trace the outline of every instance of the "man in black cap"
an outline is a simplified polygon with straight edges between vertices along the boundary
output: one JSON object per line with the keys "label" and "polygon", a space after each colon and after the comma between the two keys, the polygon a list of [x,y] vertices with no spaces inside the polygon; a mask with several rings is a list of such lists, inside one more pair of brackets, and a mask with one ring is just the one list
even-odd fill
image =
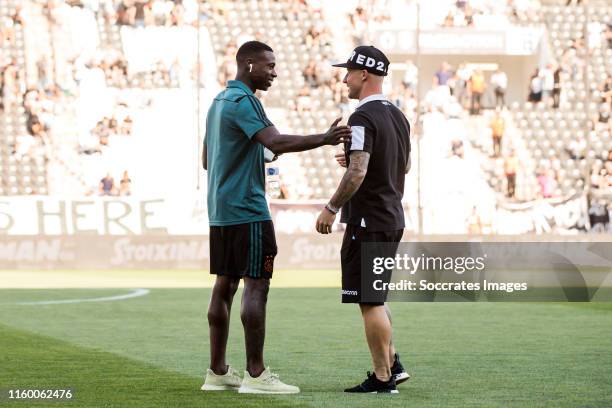
{"label": "man in black cap", "polygon": [[372,46],[358,46],[346,63],[334,65],[349,70],[342,81],[349,87],[349,99],[360,99],[356,109],[349,119],[348,124],[351,128],[352,141],[345,144],[345,154],[337,156],[338,162],[347,169],[335,193],[319,216],[316,225],[317,232],[329,234],[336,215],[342,207],[341,221],[347,224],[341,251],[342,281],[342,303],[359,303],[364,323],[368,345],[372,356],[374,370],[362,384],[345,390],[346,392],[397,393],[396,384],[407,380],[409,376],[403,368],[393,346],[390,314],[384,303],[386,295],[374,302],[363,296],[361,285],[361,264],[362,242],[390,243],[394,253],[401,238],[405,224],[402,203],[405,176],[410,166],[410,126],[402,112],[385,98],[382,92],[382,85],[389,68],[389,60],[381,51]]}

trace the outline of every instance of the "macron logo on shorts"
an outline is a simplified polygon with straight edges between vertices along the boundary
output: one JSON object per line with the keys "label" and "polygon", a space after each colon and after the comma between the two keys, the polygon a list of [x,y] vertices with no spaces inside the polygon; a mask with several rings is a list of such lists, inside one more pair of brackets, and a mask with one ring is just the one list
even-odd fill
{"label": "macron logo on shorts", "polygon": [[357,296],[358,296],[358,291],[352,290],[342,290],[342,295]]}
{"label": "macron logo on shorts", "polygon": [[351,126],[351,131],[352,137],[351,142],[351,146],[350,150],[363,150],[365,137],[365,128],[362,126]]}

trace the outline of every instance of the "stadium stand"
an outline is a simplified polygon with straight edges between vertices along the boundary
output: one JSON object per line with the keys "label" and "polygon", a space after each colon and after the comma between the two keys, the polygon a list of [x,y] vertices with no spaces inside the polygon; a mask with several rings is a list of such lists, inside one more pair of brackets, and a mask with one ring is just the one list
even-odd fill
{"label": "stadium stand", "polygon": [[0,164],[2,171],[2,178],[0,182],[0,195],[14,195],[47,194],[46,168],[47,162],[45,131],[45,125],[32,109],[32,106],[27,107],[23,96],[26,90],[26,83],[33,81],[32,65],[28,64],[26,53],[27,46],[24,33],[28,24],[25,19],[18,0],[0,1],[0,20],[3,26],[0,41]]}
{"label": "stadium stand", "polygon": [[[341,112],[340,105],[349,101],[333,91],[334,87],[342,88],[337,76],[332,76],[331,59],[334,55],[331,37],[321,10],[313,9],[309,3],[300,1],[268,2],[236,1],[204,4],[211,18],[206,22],[217,54],[221,83],[233,75],[234,57],[237,45],[247,40],[256,39],[273,44],[277,61],[278,80],[267,94],[261,96],[268,108],[284,108],[289,130],[297,134],[310,134],[324,131]],[[332,194],[343,170],[331,165],[337,148],[326,147],[299,154],[290,163],[284,160],[280,163],[303,169],[283,169],[283,173],[299,173],[293,180],[283,176],[289,198],[295,199],[324,197]]]}
{"label": "stadium stand", "polygon": [[[612,69],[612,50],[604,40],[605,24],[611,20],[612,7],[608,5],[592,6],[592,16],[584,15],[584,8],[579,6],[554,6],[544,6],[543,12],[553,46],[554,56],[560,67],[560,103],[548,100],[512,104],[512,114],[526,142],[528,150],[537,164],[536,169],[540,178],[544,173],[552,173],[558,185],[552,195],[556,197],[565,197],[584,192],[588,187],[591,169],[602,169],[609,153],[612,148],[610,136],[610,122],[599,113],[609,112],[610,103],[604,100],[598,87],[605,81]],[[589,34],[588,44],[583,43],[585,29]]]}
{"label": "stadium stand", "polygon": [[[187,100],[194,102],[194,91],[198,74],[207,101],[235,74],[234,54],[241,43],[254,38],[270,43],[276,51],[278,79],[269,92],[260,95],[273,122],[283,131],[306,134],[324,131],[337,116],[347,118],[356,103],[349,101],[340,71],[329,66],[358,43],[368,42],[371,31],[385,27],[416,27],[416,3],[397,0],[348,1],[336,4],[312,0],[260,1],[162,1],[100,0],[78,1],[0,0],[2,89],[3,109],[0,113],[2,171],[1,194],[100,194],[99,183],[108,172],[117,181],[126,169],[137,193],[142,193],[144,178],[157,180],[144,190],[154,192],[165,175],[151,162],[141,169],[129,167],[130,158],[154,140],[154,156],[169,148],[163,134],[194,134],[194,115],[178,108]],[[508,83],[509,88],[531,87],[530,102],[498,102],[505,132],[496,151],[491,133],[494,111],[470,106],[476,75],[469,61],[449,68],[448,85],[421,89],[422,101],[417,101],[419,70],[412,62],[396,63],[395,70],[407,69],[403,80],[385,88],[388,98],[405,112],[415,129],[418,105],[423,123],[439,119],[441,126],[423,126],[423,144],[435,160],[426,164],[421,182],[429,188],[446,184],[432,173],[469,175],[483,204],[478,207],[481,229],[494,230],[491,212],[497,207],[528,204],[542,199],[560,202],[574,196],[588,195],[590,202],[609,206],[611,170],[610,109],[612,97],[612,51],[611,6],[604,1],[590,1],[588,16],[583,6],[567,6],[548,1],[447,1],[443,4],[421,3],[421,28],[435,30],[445,26],[486,30],[492,27],[545,25],[551,52],[528,83]],[[332,158],[342,148],[328,147],[281,158],[282,198],[301,201],[327,198],[334,192],[343,171]],[[200,49],[209,51],[198,66],[193,48],[172,45],[194,43],[198,20],[204,41]],[[435,187],[424,201],[432,209],[438,197],[471,185],[469,181],[444,189]],[[173,127],[159,119],[170,112],[183,118]],[[516,167],[516,188],[509,194],[509,167]],[[454,219],[463,219],[474,211],[470,201]],[[416,179],[409,179],[407,196],[416,197]],[[446,128],[456,133],[452,138],[434,136]],[[192,149],[193,140],[171,145]],[[487,82],[488,94],[495,85]]]}

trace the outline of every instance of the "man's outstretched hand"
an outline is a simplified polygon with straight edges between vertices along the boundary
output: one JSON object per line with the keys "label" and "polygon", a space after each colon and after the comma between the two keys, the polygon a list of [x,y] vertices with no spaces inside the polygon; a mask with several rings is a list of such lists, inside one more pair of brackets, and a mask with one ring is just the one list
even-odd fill
{"label": "man's outstretched hand", "polygon": [[331,126],[325,134],[324,139],[324,143],[327,145],[337,145],[341,143],[350,142],[351,138],[351,131],[350,127],[346,126],[336,126],[342,118],[340,117],[333,122]]}

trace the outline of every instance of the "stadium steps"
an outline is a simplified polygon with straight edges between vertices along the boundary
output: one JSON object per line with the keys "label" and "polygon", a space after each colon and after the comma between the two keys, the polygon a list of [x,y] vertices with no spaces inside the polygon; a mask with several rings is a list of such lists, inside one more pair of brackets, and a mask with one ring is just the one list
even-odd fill
{"label": "stadium steps", "polygon": [[[485,171],[488,183],[496,192],[497,197],[499,202],[508,200],[505,195],[507,189],[504,171],[504,158],[493,158],[493,142],[489,125],[492,119],[492,112],[487,112],[481,116],[467,116],[464,120],[470,143],[475,149],[475,158],[480,164],[481,168]],[[528,201],[534,198],[536,185],[534,162],[529,153],[521,133],[517,128],[511,115],[506,112],[503,116],[506,126],[505,134],[502,140],[502,153],[507,154],[513,147],[521,164],[517,174],[515,200],[522,201]]]}
{"label": "stadium steps", "polygon": [[53,195],[70,196],[81,196],[89,193],[93,186],[89,186],[84,176],[85,170],[79,152],[79,143],[78,139],[76,114],[74,110],[74,102],[66,102],[62,114],[57,116],[54,123],[54,131],[50,143],[50,154],[48,183],[49,185],[49,193]]}
{"label": "stadium steps", "polygon": [[[423,121],[421,145],[421,155],[425,159],[421,161],[421,194],[423,210],[423,231],[428,234],[447,233],[466,233],[466,221],[475,205],[480,215],[488,209],[494,208],[497,200],[496,193],[487,182],[487,176],[480,164],[478,151],[468,142],[467,135],[470,130],[465,124],[463,118],[446,118],[442,113],[436,111],[423,114]],[[451,155],[451,144],[455,140],[463,141],[464,159]],[[415,172],[417,163],[413,162]],[[409,199],[414,202],[416,196]]]}
{"label": "stadium steps", "polygon": [[[516,103],[512,105],[512,116],[519,132],[525,140],[525,148],[535,160],[536,168],[553,168],[558,176],[559,186],[556,192],[556,196],[567,197],[584,192],[589,182],[590,170],[594,164],[602,165],[608,150],[612,148],[610,133],[602,127],[589,131],[589,120],[597,115],[600,99],[597,88],[608,72],[612,71],[612,52],[603,41],[600,47],[591,47],[586,68],[586,81],[584,75],[584,52],[577,53],[574,64],[570,58],[564,62],[570,69],[562,75],[562,90],[560,107],[555,109],[542,103],[534,104],[528,102],[521,104]],[[608,23],[612,18],[612,6],[607,1],[594,1],[589,3],[588,13],[584,6],[543,5],[544,20],[547,26],[554,56],[557,61],[564,61],[564,52],[570,47],[572,40],[582,36],[589,21],[597,21],[603,24]],[[576,157],[569,154],[568,146],[574,141],[584,141],[590,149],[581,156]]]}
{"label": "stadium steps", "polygon": [[25,54],[27,81],[28,87],[38,87],[41,80],[39,69],[39,63],[43,63],[48,78],[51,82],[55,77],[53,58],[53,54],[55,50],[52,43],[50,31],[50,25],[48,20],[44,13],[42,4],[34,2],[28,2],[27,6],[22,8],[23,17],[25,21],[24,33],[25,47],[26,52]]}
{"label": "stadium steps", "polygon": [[[34,146],[30,154],[26,154],[21,157],[15,154],[18,141],[24,138],[29,138],[26,126],[26,119],[22,95],[26,87],[26,44],[25,40],[26,34],[21,25],[14,25],[15,40],[12,44],[5,42],[0,50],[3,55],[15,61],[15,65],[17,69],[17,94],[12,97],[10,103],[5,100],[5,109],[0,112],[0,167],[2,174],[0,181],[0,195],[14,195],[47,194],[46,158],[44,148],[40,140],[33,140]],[[17,6],[23,4],[16,0],[6,0],[0,9],[0,19],[11,18]]]}

